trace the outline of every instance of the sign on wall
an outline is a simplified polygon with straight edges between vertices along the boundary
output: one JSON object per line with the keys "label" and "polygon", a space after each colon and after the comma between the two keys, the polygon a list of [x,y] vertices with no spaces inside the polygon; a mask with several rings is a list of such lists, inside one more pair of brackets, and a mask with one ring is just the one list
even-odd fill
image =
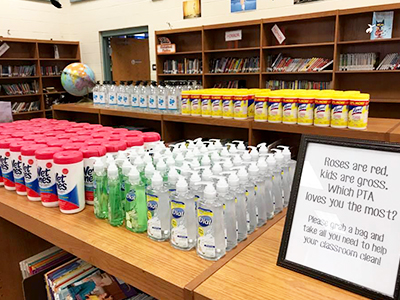
{"label": "sign on wall", "polygon": [[399,299],[400,222],[400,146],[374,142],[359,141],[346,139],[338,139],[304,136],[301,143],[295,178],[278,260],[278,265],[307,275],[373,299]]}

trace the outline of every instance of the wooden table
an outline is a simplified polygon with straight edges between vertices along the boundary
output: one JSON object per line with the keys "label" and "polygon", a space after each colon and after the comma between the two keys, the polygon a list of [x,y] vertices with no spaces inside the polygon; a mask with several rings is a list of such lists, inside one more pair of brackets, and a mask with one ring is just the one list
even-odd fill
{"label": "wooden table", "polygon": [[276,264],[284,223],[284,218],[273,227],[262,235],[234,258],[227,263],[212,276],[195,289],[194,300],[207,300],[211,299],[218,300],[250,300],[304,300],[360,300],[365,298],[330,285],[292,271],[277,266]]}

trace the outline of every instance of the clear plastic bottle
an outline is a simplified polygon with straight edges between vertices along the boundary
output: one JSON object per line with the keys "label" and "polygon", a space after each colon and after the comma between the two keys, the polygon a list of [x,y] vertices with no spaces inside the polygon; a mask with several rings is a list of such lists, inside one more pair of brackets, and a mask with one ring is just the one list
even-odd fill
{"label": "clear plastic bottle", "polygon": [[147,85],[149,83],[146,81],[145,80],[139,88],[139,106],[142,111],[145,112],[148,110],[148,103],[149,89]]}
{"label": "clear plastic bottle", "polygon": [[152,179],[151,184],[147,189],[147,203],[148,225],[147,232],[149,237],[154,240],[159,241],[164,241],[170,239],[170,217],[169,198],[169,194],[168,189],[163,183],[163,179],[158,171],[155,171]]}
{"label": "clear plastic bottle", "polygon": [[176,192],[170,196],[171,202],[171,237],[170,242],[173,247],[182,250],[189,250],[196,246],[196,211],[194,198],[190,194],[188,190],[188,185],[186,181],[183,177],[180,177],[176,185]]}
{"label": "clear plastic bottle", "polygon": [[170,91],[168,95],[167,108],[167,113],[172,114],[179,114],[180,110],[179,103],[180,103],[179,98],[180,100],[180,89],[176,86],[175,82],[171,87]]}
{"label": "clear plastic bottle", "polygon": [[96,158],[94,165],[94,213],[97,218],[102,219],[106,219],[108,216],[108,199],[107,184],[108,186],[107,179],[107,174],[106,167],[103,162],[101,158]]}
{"label": "clear plastic bottle", "polygon": [[225,241],[224,227],[223,204],[217,200],[215,190],[212,183],[208,183],[204,191],[204,197],[199,203],[197,215],[197,243],[196,250],[198,255],[204,259],[216,261],[224,256],[226,252]]}
{"label": "clear plastic bottle", "polygon": [[229,188],[230,192],[234,195],[235,199],[236,208],[237,230],[237,239],[239,243],[247,238],[247,231],[246,208],[246,191],[243,186],[240,185],[240,180],[236,173],[237,172],[232,172],[228,179]]}
{"label": "clear plastic bottle", "polygon": [[176,184],[179,178],[179,173],[177,172],[175,167],[171,167],[168,173],[168,181],[167,185],[170,196],[171,195],[176,192]]}
{"label": "clear plastic bottle", "polygon": [[[280,213],[283,209],[283,189],[282,176],[282,172],[283,156],[280,150],[278,149],[271,149],[275,151],[274,157],[276,161],[276,167],[274,171],[273,172],[273,180],[274,188],[276,189],[275,204],[275,214],[276,214]],[[278,191],[279,189],[279,193],[278,195]]]}
{"label": "clear plastic bottle", "polygon": [[111,163],[108,167],[108,172],[107,170],[108,178],[109,201],[108,204],[108,219],[109,223],[113,226],[122,226],[124,219],[124,209],[122,201],[121,192],[121,185],[117,167],[115,163]]}
{"label": "clear plastic bottle", "polygon": [[282,154],[284,158],[282,166],[283,176],[284,192],[283,190],[284,196],[284,207],[287,207],[289,202],[290,198],[291,189],[296,165],[296,161],[291,159],[291,153],[288,146],[281,146],[283,145],[276,147],[282,149]]}
{"label": "clear plastic bottle", "polygon": [[126,196],[130,190],[129,174],[132,167],[133,167],[129,161],[129,160],[126,159],[123,163],[121,167],[121,189],[122,199],[124,207],[125,207]]}
{"label": "clear plastic bottle", "polygon": [[201,182],[201,178],[198,173],[199,172],[193,171],[192,170],[192,175],[191,173],[189,184],[190,182],[190,192],[195,202],[195,207],[197,211],[198,204],[200,200],[203,196],[203,188],[202,186],[197,184],[199,182]]}
{"label": "clear plastic bottle", "polygon": [[235,197],[229,191],[229,186],[225,178],[223,176],[218,182],[216,186],[218,201],[221,201],[223,203],[224,211],[225,238],[226,246],[226,251],[229,251],[236,247],[238,238],[237,235],[237,228],[238,224],[237,223],[236,212]]}
{"label": "clear plastic bottle", "polygon": [[282,193],[280,182],[281,173],[277,167],[275,158],[273,156],[269,156],[267,159],[268,168],[272,175],[272,186],[271,193],[274,203],[275,209],[273,214],[277,214],[281,212],[283,208]]}
{"label": "clear plastic bottle", "polygon": [[131,231],[140,233],[147,231],[147,207],[145,186],[143,182],[141,181],[139,172],[134,165],[129,172],[129,183],[130,189],[126,196],[125,209],[126,228]]}
{"label": "clear plastic bottle", "polygon": [[133,87],[132,85],[133,81],[128,81],[126,87],[125,85],[124,103],[124,108],[128,110],[130,110],[132,107],[132,101]]}
{"label": "clear plastic bottle", "polygon": [[109,106],[112,107],[118,106],[117,105],[117,91],[116,82],[114,81],[112,81],[108,91],[108,98]]}
{"label": "clear plastic bottle", "polygon": [[259,162],[258,160],[257,166],[259,169],[259,177],[261,180],[257,193],[261,192],[262,193],[262,197],[260,200],[257,196],[257,201],[259,200],[263,202],[263,206],[264,211],[259,211],[259,219],[266,220],[273,218],[274,214],[274,207],[273,200],[271,196],[270,192],[267,187],[267,181],[271,177],[268,172],[268,166],[264,158],[260,156]]}
{"label": "clear plastic bottle", "polygon": [[164,114],[166,113],[167,109],[168,90],[164,82],[160,82],[158,87],[157,102],[158,112]]}
{"label": "clear plastic bottle", "polygon": [[93,95],[93,105],[97,106],[100,105],[99,95],[100,81],[97,81],[95,86],[94,86],[92,91]]}
{"label": "clear plastic bottle", "polygon": [[247,147],[251,149],[250,155],[251,159],[251,162],[257,162],[259,157],[259,153],[257,149],[258,148],[253,146],[249,146]]}
{"label": "clear plastic bottle", "polygon": [[265,183],[266,181],[265,190],[267,202],[267,217],[268,219],[272,219],[274,217],[275,213],[275,206],[273,190],[273,178],[272,180],[274,166],[275,162],[273,158],[273,156],[272,158],[272,162],[270,158],[273,154],[268,154],[267,161],[266,159],[267,166],[267,170],[265,176]]}
{"label": "clear plastic bottle", "polygon": [[148,104],[149,111],[153,113],[157,113],[158,111],[157,103],[158,93],[157,83],[154,81],[152,81],[150,86],[150,90]]}
{"label": "clear plastic bottle", "polygon": [[256,164],[257,163],[251,163],[248,170],[249,174],[249,180],[254,186],[255,194],[255,198],[257,222],[257,227],[261,227],[265,224],[267,220],[266,215],[266,206],[264,200],[264,190],[258,187],[263,185],[263,181],[259,176],[259,169]]}
{"label": "clear plastic bottle", "polygon": [[146,188],[151,185],[151,181],[153,176],[155,173],[155,168],[151,161],[147,163],[145,168],[144,169],[144,175],[142,179],[146,187]]}
{"label": "clear plastic bottle", "polygon": [[132,91],[131,98],[132,110],[136,111],[139,110],[139,90],[141,81],[136,81],[135,86],[134,86]]}
{"label": "clear plastic bottle", "polygon": [[237,175],[238,175],[240,182],[240,186],[245,189],[246,201],[246,214],[247,230],[248,234],[253,233],[257,225],[258,221],[256,211],[255,185],[249,179],[249,175],[244,167],[240,168]]}
{"label": "clear plastic bottle", "polygon": [[103,82],[103,84],[99,86],[98,93],[99,101],[99,105],[104,106],[105,106],[106,102],[106,89],[105,82]]}
{"label": "clear plastic bottle", "polygon": [[110,86],[110,82],[108,81],[104,81],[103,84],[105,88],[105,106],[108,107],[109,105],[109,94],[108,94]]}
{"label": "clear plastic bottle", "polygon": [[117,88],[117,106],[120,108],[124,108],[124,104],[125,86],[125,81],[120,81],[120,83],[118,87]]}

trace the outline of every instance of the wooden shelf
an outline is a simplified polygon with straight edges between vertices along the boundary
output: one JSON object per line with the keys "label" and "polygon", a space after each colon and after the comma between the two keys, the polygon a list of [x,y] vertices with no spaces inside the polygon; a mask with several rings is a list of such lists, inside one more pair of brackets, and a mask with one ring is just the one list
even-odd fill
{"label": "wooden shelf", "polygon": [[43,94],[41,93],[36,93],[34,94],[30,94],[14,95],[0,95],[0,99],[8,99],[12,98],[25,97],[40,96]]}
{"label": "wooden shelf", "polygon": [[39,59],[37,58],[8,58],[0,57],[0,61],[36,61]]}
{"label": "wooden shelf", "polygon": [[79,103],[81,104],[75,103],[72,103],[68,104],[62,104],[54,105],[52,106],[52,110],[64,111],[75,112],[98,114],[100,113],[100,108],[93,106],[93,104],[89,103]]}
{"label": "wooden shelf", "polygon": [[45,78],[59,78],[62,76],[60,75],[43,75],[40,77]]}
{"label": "wooden shelf", "polygon": [[271,49],[280,49],[291,48],[295,48],[314,47],[319,47],[330,46],[334,46],[334,42],[321,42],[319,43],[312,43],[298,44],[280,45],[269,46],[265,46],[262,48],[266,50]]}
{"label": "wooden shelf", "polygon": [[39,113],[43,113],[43,110],[38,110],[34,111],[30,111],[24,112],[13,113],[14,116],[23,115],[32,114]]}
{"label": "wooden shelf", "polygon": [[292,74],[299,75],[304,74],[308,75],[323,74],[331,74],[334,72],[331,70],[324,70],[322,71],[303,72],[262,72],[263,75],[288,75]]}
{"label": "wooden shelf", "polygon": [[400,70],[351,70],[349,71],[335,71],[336,74],[368,74],[381,73],[379,74],[386,73],[400,73]]}
{"label": "wooden shelf", "polygon": [[37,79],[40,77],[38,76],[21,76],[17,77],[0,77],[0,80],[16,80],[31,79]]}
{"label": "wooden shelf", "polygon": [[254,122],[252,126],[252,130],[262,130],[283,132],[303,134],[319,135],[323,136],[340,137],[371,140],[385,141],[389,141],[389,132],[400,124],[400,120],[396,119],[374,118],[368,118],[368,126],[366,130],[336,129],[338,128],[310,126],[293,125],[278,123],[258,122]]}
{"label": "wooden shelf", "polygon": [[39,58],[40,61],[78,61],[81,59],[77,58],[58,58],[60,59],[52,58]]}
{"label": "wooden shelf", "polygon": [[111,108],[101,108],[100,110],[100,114],[102,115],[115,116],[125,117],[141,119],[154,120],[161,121],[162,117],[162,115],[161,114],[140,112],[131,111],[127,110],[123,110],[116,108],[117,109]]}
{"label": "wooden shelf", "polygon": [[49,95],[60,94],[64,94],[68,92],[65,91],[59,91],[55,92],[44,92],[43,95]]}
{"label": "wooden shelf", "polygon": [[164,74],[160,73],[162,74],[157,74],[157,76],[166,77],[175,77],[173,76],[178,77],[178,76],[180,77],[184,76],[195,77],[201,76],[204,74]]}
{"label": "wooden shelf", "polygon": [[259,51],[260,49],[260,47],[248,47],[244,48],[236,48],[218,49],[208,50],[204,50],[205,53],[211,53],[228,52],[246,51]]}
{"label": "wooden shelf", "polygon": [[311,299],[316,300],[356,300],[367,299],[363,297],[292,271],[276,265],[284,224],[284,218],[275,225],[237,255],[194,290],[194,300],[207,300],[246,299],[263,300],[267,299],[282,300],[307,300]]}
{"label": "wooden shelf", "polygon": [[242,75],[246,76],[253,75],[258,75],[256,76],[260,75],[260,72],[256,72],[252,73],[206,73],[203,75],[210,76],[242,76]]}
{"label": "wooden shelf", "polygon": [[246,120],[242,120],[226,119],[220,118],[202,117],[179,115],[163,115],[163,119],[164,121],[188,123],[195,124],[199,124],[215,126],[231,127],[240,128],[250,128],[252,121],[251,119]]}
{"label": "wooden shelf", "polygon": [[187,55],[198,54],[202,54],[202,51],[179,51],[181,52],[169,53],[157,53],[157,55],[164,56],[182,55]]}
{"label": "wooden shelf", "polygon": [[378,43],[386,43],[399,42],[400,40],[400,38],[393,38],[389,39],[384,39],[366,40],[361,40],[343,41],[338,41],[338,44],[341,45],[361,44]]}
{"label": "wooden shelf", "polygon": [[378,99],[372,98],[371,97],[370,102],[375,103],[400,103],[400,99],[396,98],[388,98]]}

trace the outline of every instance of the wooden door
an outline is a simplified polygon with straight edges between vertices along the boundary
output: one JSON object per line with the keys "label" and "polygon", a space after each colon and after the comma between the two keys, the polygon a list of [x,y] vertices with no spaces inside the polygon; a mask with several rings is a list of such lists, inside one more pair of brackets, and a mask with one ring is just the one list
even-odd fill
{"label": "wooden door", "polygon": [[150,69],[149,46],[148,39],[120,38],[111,38],[111,44],[112,76],[114,81],[143,80],[150,80]]}

